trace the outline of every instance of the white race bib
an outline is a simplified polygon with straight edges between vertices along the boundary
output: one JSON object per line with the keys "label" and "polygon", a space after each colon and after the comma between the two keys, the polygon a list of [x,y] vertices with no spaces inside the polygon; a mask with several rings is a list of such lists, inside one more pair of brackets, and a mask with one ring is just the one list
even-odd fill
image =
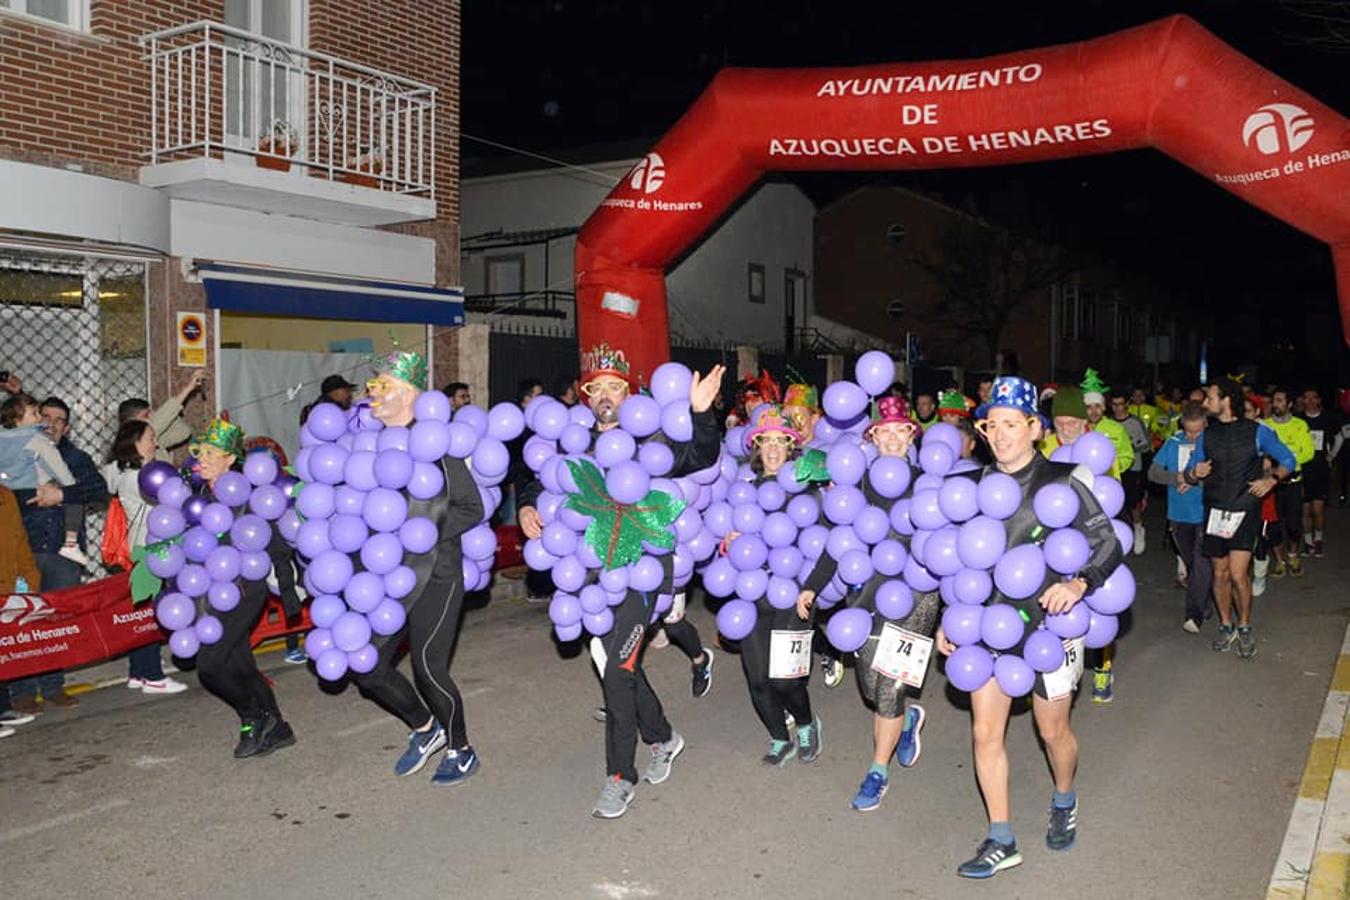
{"label": "white race bib", "polygon": [[1321,430],[1316,430],[1310,432],[1310,433],[1315,451],[1320,452],[1324,449],[1324,432]]}
{"label": "white race bib", "polygon": [[1185,471],[1191,458],[1194,449],[1193,445],[1183,444],[1178,445],[1178,457],[1177,470],[1183,472]]}
{"label": "white race bib", "polygon": [[1084,671],[1084,638],[1062,641],[1065,651],[1065,661],[1056,671],[1043,674],[1043,680],[1046,690],[1047,699],[1053,701],[1072,694],[1076,689]]}
{"label": "white race bib", "polygon": [[934,640],[921,634],[904,629],[892,623],[886,623],[877,639],[878,645],[871,666],[873,670],[916,689],[923,686]]}
{"label": "white race bib", "polygon": [[1206,533],[1223,539],[1231,539],[1236,533],[1244,521],[1246,512],[1211,509],[1207,522]]}
{"label": "white race bib", "polygon": [[769,669],[769,677],[777,679],[792,679],[805,677],[810,671],[810,657],[813,635],[813,630],[794,631],[774,630],[771,633]]}

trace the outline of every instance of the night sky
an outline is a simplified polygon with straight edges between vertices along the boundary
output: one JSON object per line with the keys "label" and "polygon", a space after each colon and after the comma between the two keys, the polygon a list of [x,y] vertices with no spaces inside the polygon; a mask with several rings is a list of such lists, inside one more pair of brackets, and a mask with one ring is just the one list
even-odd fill
{"label": "night sky", "polygon": [[[614,140],[652,144],[679,117],[723,66],[801,67],[972,57],[1085,39],[1182,11],[1240,51],[1342,113],[1350,111],[1350,45],[1338,52],[1313,46],[1308,39],[1324,33],[1316,22],[1296,14],[1301,0],[1179,3],[1085,1],[1068,3],[858,2],[851,0],[666,0],[466,0],[463,54],[463,132],[546,154]],[[1216,319],[1215,337],[1229,362],[1244,355],[1270,369],[1287,369],[1311,351],[1329,375],[1345,373],[1347,355],[1337,339],[1308,340],[1337,321],[1333,269],[1324,245],[1257,210],[1154,150],[1022,166],[885,174],[790,175],[820,205],[865,184],[886,183],[917,188],[1013,227],[1031,227],[1143,274],[1170,295]],[[462,147],[466,162],[503,153],[466,138]]]}

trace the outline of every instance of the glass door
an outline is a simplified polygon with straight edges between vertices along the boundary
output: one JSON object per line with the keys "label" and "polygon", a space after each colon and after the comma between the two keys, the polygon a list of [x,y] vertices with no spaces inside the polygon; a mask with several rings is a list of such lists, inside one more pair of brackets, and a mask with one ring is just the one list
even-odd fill
{"label": "glass door", "polygon": [[[258,36],[252,40],[231,35],[225,38],[225,130],[227,146],[259,152],[258,165],[274,168],[289,168],[288,158],[301,157],[305,138],[304,91],[305,59],[288,48],[305,46],[305,0],[224,0],[225,24]],[[248,161],[248,156],[240,154],[240,161]]]}

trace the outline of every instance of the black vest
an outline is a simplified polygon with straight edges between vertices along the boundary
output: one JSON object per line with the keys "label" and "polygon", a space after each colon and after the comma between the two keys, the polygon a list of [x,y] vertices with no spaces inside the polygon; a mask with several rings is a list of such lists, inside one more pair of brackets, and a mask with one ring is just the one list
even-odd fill
{"label": "black vest", "polygon": [[1211,474],[1205,479],[1203,498],[1206,509],[1254,512],[1260,508],[1261,499],[1249,493],[1249,483],[1263,476],[1262,459],[1257,446],[1258,423],[1242,418],[1226,424],[1211,417],[1203,436],[1205,458],[1213,463]]}

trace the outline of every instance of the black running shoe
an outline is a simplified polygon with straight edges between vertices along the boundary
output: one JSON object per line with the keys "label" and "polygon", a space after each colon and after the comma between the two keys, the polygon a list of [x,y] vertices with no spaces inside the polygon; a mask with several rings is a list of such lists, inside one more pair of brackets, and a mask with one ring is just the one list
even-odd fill
{"label": "black running shoe", "polygon": [[1052,805],[1049,815],[1049,821],[1046,837],[1046,844],[1049,849],[1059,851],[1068,850],[1074,845],[1076,838],[1076,823],[1077,801],[1073,806],[1068,808],[1062,808]]}
{"label": "black running shoe", "polygon": [[240,759],[267,755],[276,750],[295,744],[295,735],[289,724],[270,713],[265,713],[261,718],[247,719],[241,724],[239,741],[234,751],[235,758]]}
{"label": "black running shoe", "polygon": [[697,698],[702,698],[709,692],[712,681],[712,672],[714,660],[712,648],[704,647],[702,653],[706,660],[701,664],[691,664],[692,674],[691,685],[692,697]]}
{"label": "black running shoe", "polygon": [[264,719],[246,719],[241,723],[239,741],[234,749],[233,754],[236,759],[243,759],[258,755],[262,744]]}
{"label": "black running shoe", "polygon": [[1000,871],[1020,865],[1023,860],[1015,844],[1003,844],[988,837],[980,846],[974,857],[958,866],[957,873],[960,877],[979,879],[991,878]]}

